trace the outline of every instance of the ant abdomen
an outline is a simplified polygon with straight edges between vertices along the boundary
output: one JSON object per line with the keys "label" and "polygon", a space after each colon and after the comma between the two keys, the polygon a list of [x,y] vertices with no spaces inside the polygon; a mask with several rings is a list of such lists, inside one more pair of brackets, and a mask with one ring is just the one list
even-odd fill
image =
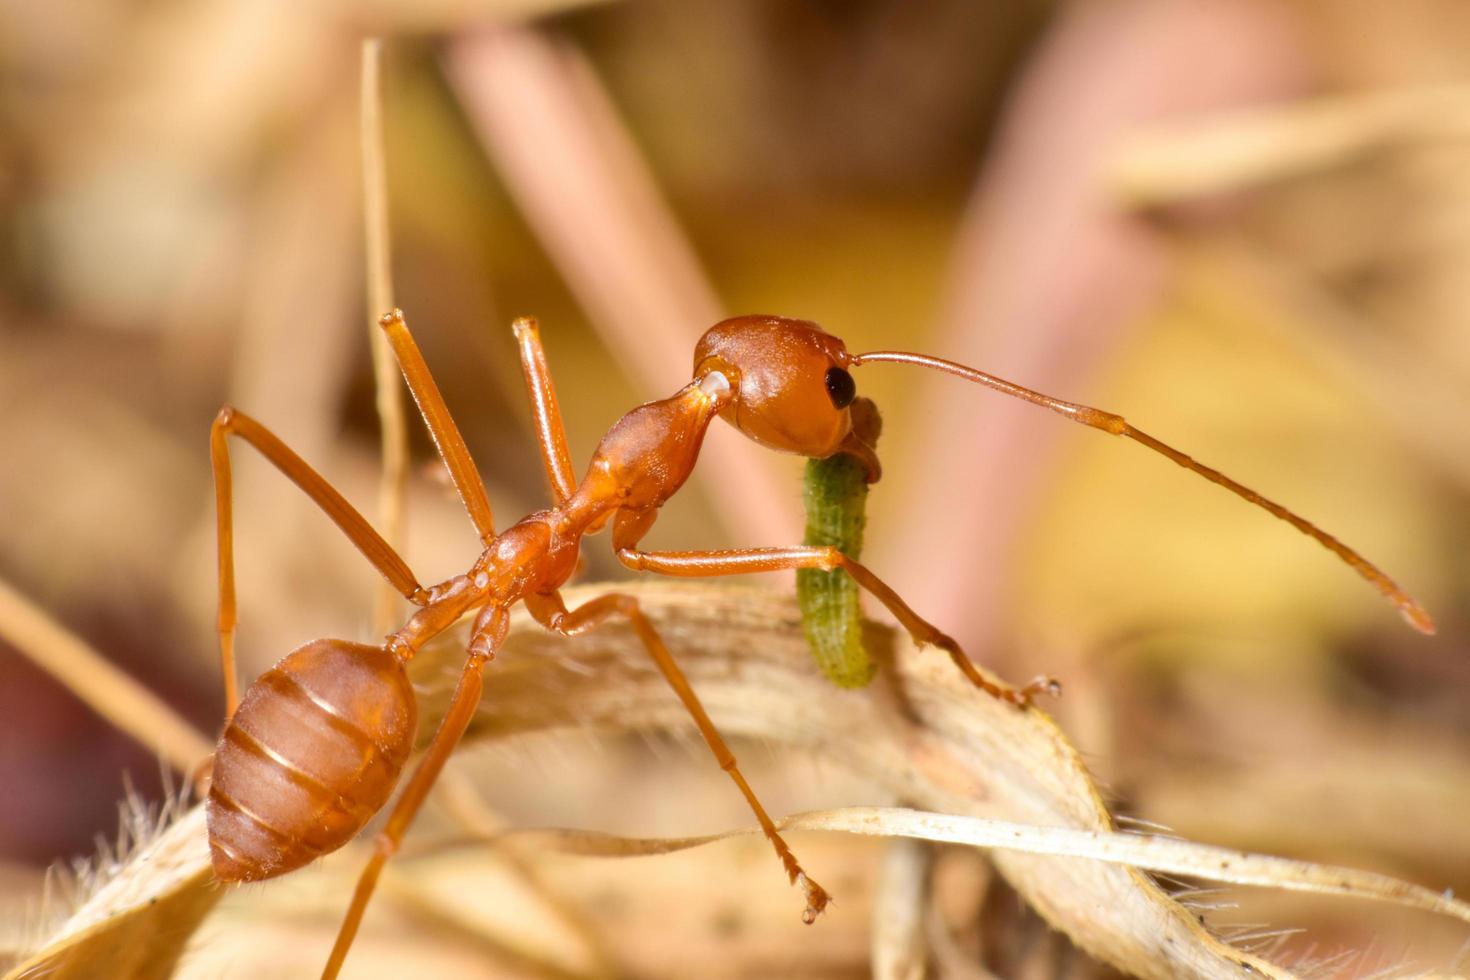
{"label": "ant abdomen", "polygon": [[222,735],[216,751],[206,812],[212,861],[216,877],[224,881],[251,881],[273,877],[298,868],[350,841],[387,800],[412,749],[416,725],[416,701],[401,661],[380,647],[331,639],[314,641],[294,651],[261,676],[246,693]]}

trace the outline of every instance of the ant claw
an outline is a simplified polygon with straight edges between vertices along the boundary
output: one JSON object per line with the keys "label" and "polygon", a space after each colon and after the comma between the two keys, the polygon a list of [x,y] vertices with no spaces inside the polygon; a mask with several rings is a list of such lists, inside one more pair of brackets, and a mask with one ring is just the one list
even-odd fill
{"label": "ant claw", "polygon": [[807,900],[807,907],[802,914],[802,920],[804,924],[811,925],[831,901],[831,897],[822,887],[803,872],[799,872],[796,877],[795,883],[803,889]]}
{"label": "ant claw", "polygon": [[1041,675],[1019,689],[1008,689],[1004,691],[1003,699],[1023,709],[1031,707],[1035,695],[1046,694],[1055,698],[1061,696],[1062,687],[1059,681],[1047,675]]}

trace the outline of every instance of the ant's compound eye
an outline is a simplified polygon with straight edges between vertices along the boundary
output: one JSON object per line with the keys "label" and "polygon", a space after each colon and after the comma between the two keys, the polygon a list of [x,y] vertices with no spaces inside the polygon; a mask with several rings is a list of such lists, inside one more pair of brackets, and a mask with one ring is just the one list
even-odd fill
{"label": "ant's compound eye", "polygon": [[839,367],[831,367],[825,374],[825,384],[830,397],[835,407],[839,409],[847,408],[854,400],[856,396],[856,387],[854,379],[847,371]]}

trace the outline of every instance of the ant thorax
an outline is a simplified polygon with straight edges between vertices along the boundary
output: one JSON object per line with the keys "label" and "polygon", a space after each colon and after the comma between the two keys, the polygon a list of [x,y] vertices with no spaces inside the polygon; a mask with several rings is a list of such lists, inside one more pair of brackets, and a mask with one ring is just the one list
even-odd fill
{"label": "ant thorax", "polygon": [[566,508],[569,513],[602,515],[608,509],[644,510],[660,506],[676,493],[692,472],[709,425],[729,398],[730,386],[724,376],[714,372],[694,381],[669,398],[641,405],[620,418],[600,441],[581,486]]}

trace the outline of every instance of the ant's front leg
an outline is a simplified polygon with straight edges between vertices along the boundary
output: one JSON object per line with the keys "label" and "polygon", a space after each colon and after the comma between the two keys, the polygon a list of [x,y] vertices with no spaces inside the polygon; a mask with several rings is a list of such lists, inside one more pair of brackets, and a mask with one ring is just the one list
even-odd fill
{"label": "ant's front leg", "polygon": [[796,569],[843,570],[884,605],[917,643],[936,646],[946,651],[960,671],[978,688],[999,699],[1026,708],[1034,696],[1043,693],[1060,695],[1060,683],[1044,674],[1019,689],[1000,685],[982,675],[957,642],[921,617],[890,587],[863,565],[834,548],[799,546],[786,548],[759,548],[732,550],[675,552],[643,552],[631,547],[618,547],[618,559],[628,568],[674,577],[709,577]]}
{"label": "ant's front leg", "polygon": [[534,425],[544,464],[557,506],[564,507],[576,491],[577,486],[563,423],[551,376],[535,318],[523,317],[514,321],[513,330],[518,344],[527,391],[532,407]]}

